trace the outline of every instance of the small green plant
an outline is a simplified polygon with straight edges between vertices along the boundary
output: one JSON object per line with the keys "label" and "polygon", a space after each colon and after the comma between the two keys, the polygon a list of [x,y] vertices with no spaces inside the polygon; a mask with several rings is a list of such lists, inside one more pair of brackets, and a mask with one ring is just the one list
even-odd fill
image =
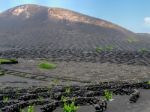
{"label": "small green plant", "polygon": [[71,89],[72,88],[68,87],[65,89],[65,93],[70,94],[71,93]]}
{"label": "small green plant", "polygon": [[40,96],[39,96],[38,100],[41,101],[45,100],[44,99],[44,97]]}
{"label": "small green plant", "polygon": [[47,87],[48,88],[48,92],[51,92],[51,90],[54,86],[54,84],[53,86],[50,82]]}
{"label": "small green plant", "polygon": [[132,44],[133,43],[137,42],[138,41],[137,38],[133,37],[131,37],[127,39],[127,42]]}
{"label": "small green plant", "polygon": [[145,48],[142,48],[138,50],[140,53],[145,53],[149,51]]}
{"label": "small green plant", "polygon": [[52,84],[56,85],[61,82],[59,81],[61,80],[55,79],[51,81],[54,83]]}
{"label": "small green plant", "polygon": [[76,112],[77,111],[79,107],[74,104],[76,103],[72,102],[71,103],[71,104],[64,103],[63,111],[66,112]]}
{"label": "small green plant", "polygon": [[102,47],[97,47],[95,48],[96,52],[100,52],[104,50],[103,49]]}
{"label": "small green plant", "polygon": [[24,109],[20,109],[19,112],[25,112],[25,110]]}
{"label": "small green plant", "polygon": [[111,45],[107,45],[109,46],[105,46],[105,51],[111,51],[115,48]]}
{"label": "small green plant", "polygon": [[33,105],[29,105],[27,108],[27,111],[25,111],[25,110],[20,108],[19,111],[20,112],[35,112],[34,107]]}
{"label": "small green plant", "polygon": [[8,59],[0,58],[0,64],[2,64],[13,63],[17,63],[19,62],[15,59]]}
{"label": "small green plant", "polygon": [[52,69],[56,68],[56,64],[47,62],[43,62],[39,64],[39,68],[46,69]]}
{"label": "small green plant", "polygon": [[9,98],[10,97],[4,96],[3,98],[3,102],[6,103],[8,102]]}
{"label": "small green plant", "polygon": [[75,99],[77,98],[73,98],[73,101],[71,103],[67,103],[68,99],[68,97],[66,97],[62,96],[61,99],[62,102],[64,103],[63,108],[63,112],[76,112],[77,111],[79,107],[75,105]]}
{"label": "small green plant", "polygon": [[68,101],[68,97],[62,96],[61,99],[62,102],[67,102]]}
{"label": "small green plant", "polygon": [[0,76],[6,75],[5,74],[5,72],[4,71],[0,71]]}
{"label": "small green plant", "polygon": [[34,110],[34,106],[33,105],[29,105],[27,111],[28,112],[36,112]]}
{"label": "small green plant", "polygon": [[1,57],[0,62],[1,64],[5,62],[10,62],[10,60],[6,59],[2,59]]}
{"label": "small green plant", "polygon": [[112,92],[108,90],[104,90],[104,99],[108,101],[112,100],[113,94]]}
{"label": "small green plant", "polygon": [[113,45],[109,45],[102,47],[98,47],[95,49],[97,53],[98,52],[107,51],[111,51],[115,48],[114,47]]}
{"label": "small green plant", "polygon": [[147,84],[150,85],[150,81],[148,81]]}

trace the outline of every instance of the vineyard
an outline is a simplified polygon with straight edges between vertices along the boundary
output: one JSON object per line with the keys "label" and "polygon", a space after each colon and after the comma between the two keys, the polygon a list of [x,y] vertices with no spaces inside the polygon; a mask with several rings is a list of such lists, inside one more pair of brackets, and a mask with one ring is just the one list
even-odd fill
{"label": "vineyard", "polygon": [[[112,111],[109,107],[113,101],[109,101],[109,99],[105,100],[106,94],[106,90],[112,92],[113,96],[111,97],[115,100],[117,100],[117,97],[125,97],[127,102],[125,103],[129,102],[128,107],[129,105],[131,106],[139,100],[144,100],[140,97],[146,93],[146,91],[149,91],[150,87],[149,82],[104,82],[99,84],[79,86],[72,85],[68,86],[59,85],[55,84],[48,87],[31,87],[27,89],[28,88],[10,88],[12,87],[1,89],[0,92],[0,108],[2,112],[22,112],[23,110],[27,110],[30,106],[34,106],[33,109],[36,112],[47,112],[64,111],[60,108],[63,108],[64,102],[68,103],[68,104],[74,101],[75,105],[82,109],[85,106],[91,105],[91,109],[92,109],[96,108],[96,104],[100,104],[99,108],[102,112],[107,110]],[[142,106],[141,104],[141,108],[143,108]],[[88,111],[91,112],[93,111]],[[127,111],[122,111],[125,112]]]}

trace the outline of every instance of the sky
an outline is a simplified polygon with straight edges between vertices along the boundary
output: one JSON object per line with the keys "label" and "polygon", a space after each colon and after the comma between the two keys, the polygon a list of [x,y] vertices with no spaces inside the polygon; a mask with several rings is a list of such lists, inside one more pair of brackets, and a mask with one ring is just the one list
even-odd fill
{"label": "sky", "polygon": [[150,33],[150,0],[0,0],[0,12],[2,12],[12,7],[24,4],[35,4],[47,6],[52,7],[59,7],[68,9],[76,11],[82,13],[99,18],[106,20],[119,25],[123,27],[137,33]]}

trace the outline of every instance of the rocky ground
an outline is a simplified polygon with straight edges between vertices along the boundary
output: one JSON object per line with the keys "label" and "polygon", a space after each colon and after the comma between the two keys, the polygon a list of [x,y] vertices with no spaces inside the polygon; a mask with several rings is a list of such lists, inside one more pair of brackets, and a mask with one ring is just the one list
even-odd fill
{"label": "rocky ground", "polygon": [[149,50],[145,48],[137,50],[130,51],[113,49],[113,47],[109,47],[108,45],[105,49],[101,49],[100,52],[98,48],[97,49],[89,50],[89,51],[77,49],[67,49],[47,50],[42,50],[37,48],[36,50],[34,49],[22,49],[16,50],[18,49],[13,49],[2,51],[0,51],[0,56],[2,57],[9,58],[13,58],[34,59],[40,58],[47,59],[51,59],[54,61],[59,61],[59,62],[63,61],[70,62],[70,61],[81,62],[104,63],[108,63],[106,62],[117,64],[137,65],[142,65],[149,66],[150,64],[150,54]]}
{"label": "rocky ground", "polygon": [[[98,63],[79,61],[81,62],[69,61],[55,61],[51,59],[47,59],[47,61],[54,63],[58,66],[55,69],[49,70],[40,69],[38,65],[44,60],[42,59],[26,59],[20,58],[18,60],[19,64],[5,65],[0,65],[0,71],[2,71],[6,74],[0,77],[0,102],[1,104],[0,109],[4,112],[19,112],[19,109],[27,110],[29,105],[34,104],[35,112],[50,112],[54,110],[54,112],[63,112],[62,106],[63,104],[60,100],[62,96],[66,96],[65,88],[71,88],[71,91],[67,97],[71,98],[76,97],[76,103],[80,107],[77,112],[94,112],[95,110],[94,106],[96,101],[102,101],[105,90],[109,90],[113,92],[113,101],[107,102],[107,108],[105,112],[149,112],[150,108],[149,107],[150,102],[149,95],[149,85],[148,81],[150,80],[150,73],[149,66],[145,65],[137,65],[119,64],[107,62],[108,63],[104,63],[96,62]],[[130,100],[129,100],[134,92],[134,89],[136,89],[140,92],[140,96],[136,103],[130,103]],[[4,102],[5,97],[8,98],[8,102]]]}
{"label": "rocky ground", "polygon": [[[83,111],[91,112],[95,111],[95,106],[97,102],[102,103],[103,101],[104,96],[104,92],[106,89],[112,92],[113,94],[113,100],[111,101],[106,101],[106,110],[100,112],[121,112],[119,111],[126,112],[149,112],[149,99],[149,93],[150,85],[146,82],[108,82],[102,82],[104,83],[96,84],[91,84],[79,86],[80,85],[70,85],[66,86],[62,85],[55,85],[47,87],[47,86],[43,87],[17,88],[7,88],[0,89],[0,108],[2,112],[20,112],[21,109],[27,110],[29,105],[34,105],[34,110],[37,112],[63,112],[63,101],[61,100],[62,96],[66,97],[68,98],[67,102],[69,103],[75,96],[75,105],[76,105],[80,106],[77,112],[85,112]],[[138,97],[132,98],[136,94],[135,90],[139,92]],[[66,88],[70,88],[70,92],[66,92]],[[102,107],[100,108],[103,108],[103,104]],[[135,102],[130,102],[133,101]]]}
{"label": "rocky ground", "polygon": [[[129,98],[130,96],[125,95],[123,96],[117,95],[113,97],[114,99],[114,100],[108,103],[108,109],[104,112],[149,112],[150,110],[149,106],[150,104],[149,92],[150,92],[149,90],[140,90],[141,92],[141,98],[137,101],[138,102],[133,104],[129,103]],[[89,105],[87,106],[81,106],[78,111],[79,112],[93,112],[95,111],[94,106]],[[54,111],[56,112],[63,112],[63,109],[61,108],[59,108]]]}

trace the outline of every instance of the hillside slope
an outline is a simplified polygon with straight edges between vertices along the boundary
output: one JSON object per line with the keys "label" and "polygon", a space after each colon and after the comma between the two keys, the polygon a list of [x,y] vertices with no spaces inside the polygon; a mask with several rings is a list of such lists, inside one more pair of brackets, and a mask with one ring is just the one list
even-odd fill
{"label": "hillside slope", "polygon": [[60,8],[51,8],[42,6],[27,4],[28,5],[23,5],[12,8],[0,14],[0,51],[6,51],[25,52],[27,53],[32,51],[33,55],[42,54],[49,55],[53,51],[60,51],[62,52],[66,50],[77,51],[91,51],[96,50],[94,49],[98,47],[109,46],[113,46],[113,49],[120,50],[136,50],[145,47],[145,44],[141,44],[136,37],[137,35],[134,33],[119,26],[107,21],[95,18],[69,10]]}

